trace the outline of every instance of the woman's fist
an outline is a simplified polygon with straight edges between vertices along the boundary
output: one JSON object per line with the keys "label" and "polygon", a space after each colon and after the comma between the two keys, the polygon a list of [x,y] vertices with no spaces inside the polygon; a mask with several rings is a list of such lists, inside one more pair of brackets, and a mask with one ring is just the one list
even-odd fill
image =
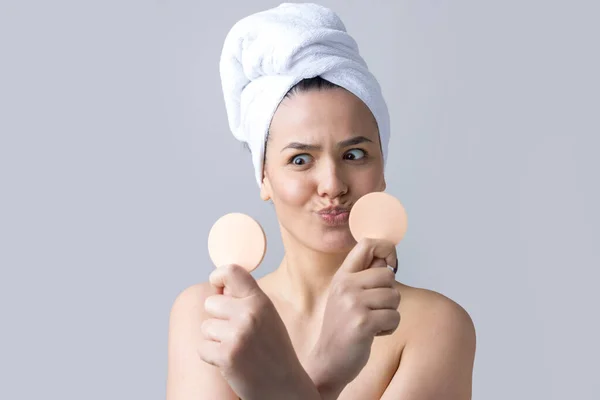
{"label": "woman's fist", "polygon": [[309,371],[319,389],[328,388],[342,388],[356,377],[368,361],[372,344],[375,336],[391,334],[398,326],[401,318],[398,309],[401,296],[395,286],[395,273],[386,266],[397,266],[397,258],[394,243],[385,240],[375,239],[362,239],[351,251],[333,278],[324,313],[320,336],[311,354],[311,362]]}
{"label": "woman's fist", "polygon": [[302,367],[294,350],[285,326],[272,302],[260,288],[248,271],[238,265],[228,265],[216,269],[210,276],[210,282],[220,294],[209,296],[205,301],[205,310],[212,317],[203,321],[201,328],[203,339],[200,344],[199,355],[205,361],[219,368],[222,374],[236,393],[242,398],[252,399],[261,397],[265,393],[272,393],[276,395],[279,388],[283,391],[289,385],[290,377],[298,374]]}

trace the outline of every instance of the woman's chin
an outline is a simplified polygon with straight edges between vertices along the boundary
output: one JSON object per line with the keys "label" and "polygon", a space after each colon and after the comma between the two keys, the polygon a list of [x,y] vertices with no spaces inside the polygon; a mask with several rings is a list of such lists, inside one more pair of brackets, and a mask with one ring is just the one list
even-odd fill
{"label": "woman's chin", "polygon": [[316,235],[319,239],[316,245],[319,250],[326,253],[339,253],[348,252],[356,245],[356,241],[348,230],[348,232],[328,232],[320,236]]}
{"label": "woman's chin", "polygon": [[324,253],[348,253],[356,245],[356,241],[353,237],[348,227],[346,225],[346,229],[324,230],[315,230],[313,225],[312,227],[305,229],[300,229],[296,225],[295,229],[283,229],[282,232],[285,235],[289,234],[292,237],[299,242],[312,249]]}

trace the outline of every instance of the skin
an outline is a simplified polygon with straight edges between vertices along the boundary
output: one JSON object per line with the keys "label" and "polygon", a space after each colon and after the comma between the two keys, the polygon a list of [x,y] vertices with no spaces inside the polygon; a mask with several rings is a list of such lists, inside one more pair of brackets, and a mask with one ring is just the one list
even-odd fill
{"label": "skin", "polygon": [[[386,187],[383,171],[383,162],[376,122],[368,108],[355,96],[343,89],[331,89],[297,94],[283,101],[273,118],[267,147],[261,198],[273,202],[278,219],[285,251],[285,255],[279,268],[270,276],[263,280],[266,284],[281,285],[277,295],[289,303],[301,314],[310,316],[322,309],[332,277],[356,242],[350,232],[348,225],[333,227],[323,224],[316,212],[330,205],[350,206],[365,194],[375,191],[383,191]],[[309,150],[290,148],[290,143],[300,143],[321,147]],[[338,147],[339,143],[361,137],[365,139],[359,144]]]}
{"label": "skin", "polygon": [[[199,398],[238,399],[231,387],[248,394],[244,399],[265,398],[264,393],[280,393],[275,398],[292,398],[290,393],[301,392],[300,399],[388,399],[421,400],[436,399],[459,400],[470,399],[476,342],[475,328],[469,315],[460,305],[438,293],[408,286],[396,281],[391,285],[402,299],[396,309],[402,317],[397,329],[389,334],[375,337],[366,364],[355,379],[331,391],[325,391],[318,381],[328,373],[326,357],[317,361],[313,351],[321,334],[331,289],[345,260],[356,245],[347,225],[332,227],[323,223],[315,212],[329,205],[350,206],[366,193],[386,190],[382,156],[376,122],[369,109],[354,95],[343,89],[326,89],[295,94],[281,103],[272,121],[266,155],[261,199],[272,201],[279,221],[285,255],[278,268],[257,281],[235,268],[220,269],[211,275],[211,281],[191,286],[182,292],[175,301],[171,313],[169,333],[169,369],[167,383],[167,399],[172,400]],[[260,363],[259,354],[272,353],[267,334],[252,336],[252,331],[233,317],[244,310],[252,309],[281,338],[280,348],[294,348],[276,362],[288,366],[289,374],[280,379],[275,368],[268,383],[256,377],[253,386],[266,386],[265,392],[252,391],[244,380],[253,370],[242,362],[226,370],[218,359],[225,351],[198,339],[207,337],[207,332],[251,332],[241,336],[253,338],[253,347],[266,350],[246,357]],[[230,310],[228,325],[210,318],[220,312],[226,317],[226,310]],[[220,306],[205,307],[208,298],[221,301]],[[264,360],[264,369],[268,369],[268,360]]]}

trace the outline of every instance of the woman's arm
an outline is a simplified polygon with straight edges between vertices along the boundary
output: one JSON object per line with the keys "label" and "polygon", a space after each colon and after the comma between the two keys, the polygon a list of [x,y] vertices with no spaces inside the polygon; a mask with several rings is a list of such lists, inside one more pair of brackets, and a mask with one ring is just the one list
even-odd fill
{"label": "woman's arm", "polygon": [[418,324],[410,328],[411,332],[402,353],[400,366],[380,400],[402,399],[407,400],[470,400],[472,395],[472,379],[476,346],[476,334],[473,322],[469,315],[461,306],[442,295],[429,291],[420,291]]}
{"label": "woman's arm", "polygon": [[[411,295],[406,294],[406,304],[403,311],[407,325],[406,342],[404,340],[400,364],[391,381],[380,400],[471,400],[472,379],[476,346],[476,334],[474,324],[468,313],[459,305],[447,297],[432,291],[420,289],[411,291]],[[345,387],[329,381],[331,375],[319,360],[312,362],[310,357],[306,369],[319,391],[323,400],[337,399]]]}
{"label": "woman's arm", "polygon": [[[204,308],[206,298],[216,293],[215,288],[207,282],[191,286],[178,295],[171,309],[169,328],[168,355],[167,400],[209,399],[230,400],[236,400],[240,397],[234,392],[218,368],[202,360],[198,353],[198,344],[202,337],[201,327],[202,323],[208,316]],[[285,388],[279,387],[264,388],[265,393],[258,393],[262,390],[257,388],[256,398],[265,399],[275,398],[280,399],[283,392],[286,399],[322,400],[321,396],[305,371],[299,370],[297,374],[293,374]],[[244,400],[253,400],[246,397]]]}
{"label": "woman's arm", "polygon": [[233,392],[217,368],[201,360],[197,353],[198,343],[202,336],[200,329],[202,322],[206,317],[203,304],[206,298],[216,292],[209,284],[197,284],[187,288],[176,297],[171,310],[169,323],[168,352],[167,400],[210,399],[237,400],[238,396]]}

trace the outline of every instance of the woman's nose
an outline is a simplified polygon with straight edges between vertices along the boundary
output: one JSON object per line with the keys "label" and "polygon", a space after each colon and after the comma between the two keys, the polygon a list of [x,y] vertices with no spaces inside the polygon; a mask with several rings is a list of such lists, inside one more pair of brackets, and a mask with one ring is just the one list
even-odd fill
{"label": "woman's nose", "polygon": [[332,198],[336,198],[348,192],[348,186],[341,167],[333,161],[328,161],[323,163],[320,166],[317,176],[318,184],[318,194],[321,196],[327,196]]}

